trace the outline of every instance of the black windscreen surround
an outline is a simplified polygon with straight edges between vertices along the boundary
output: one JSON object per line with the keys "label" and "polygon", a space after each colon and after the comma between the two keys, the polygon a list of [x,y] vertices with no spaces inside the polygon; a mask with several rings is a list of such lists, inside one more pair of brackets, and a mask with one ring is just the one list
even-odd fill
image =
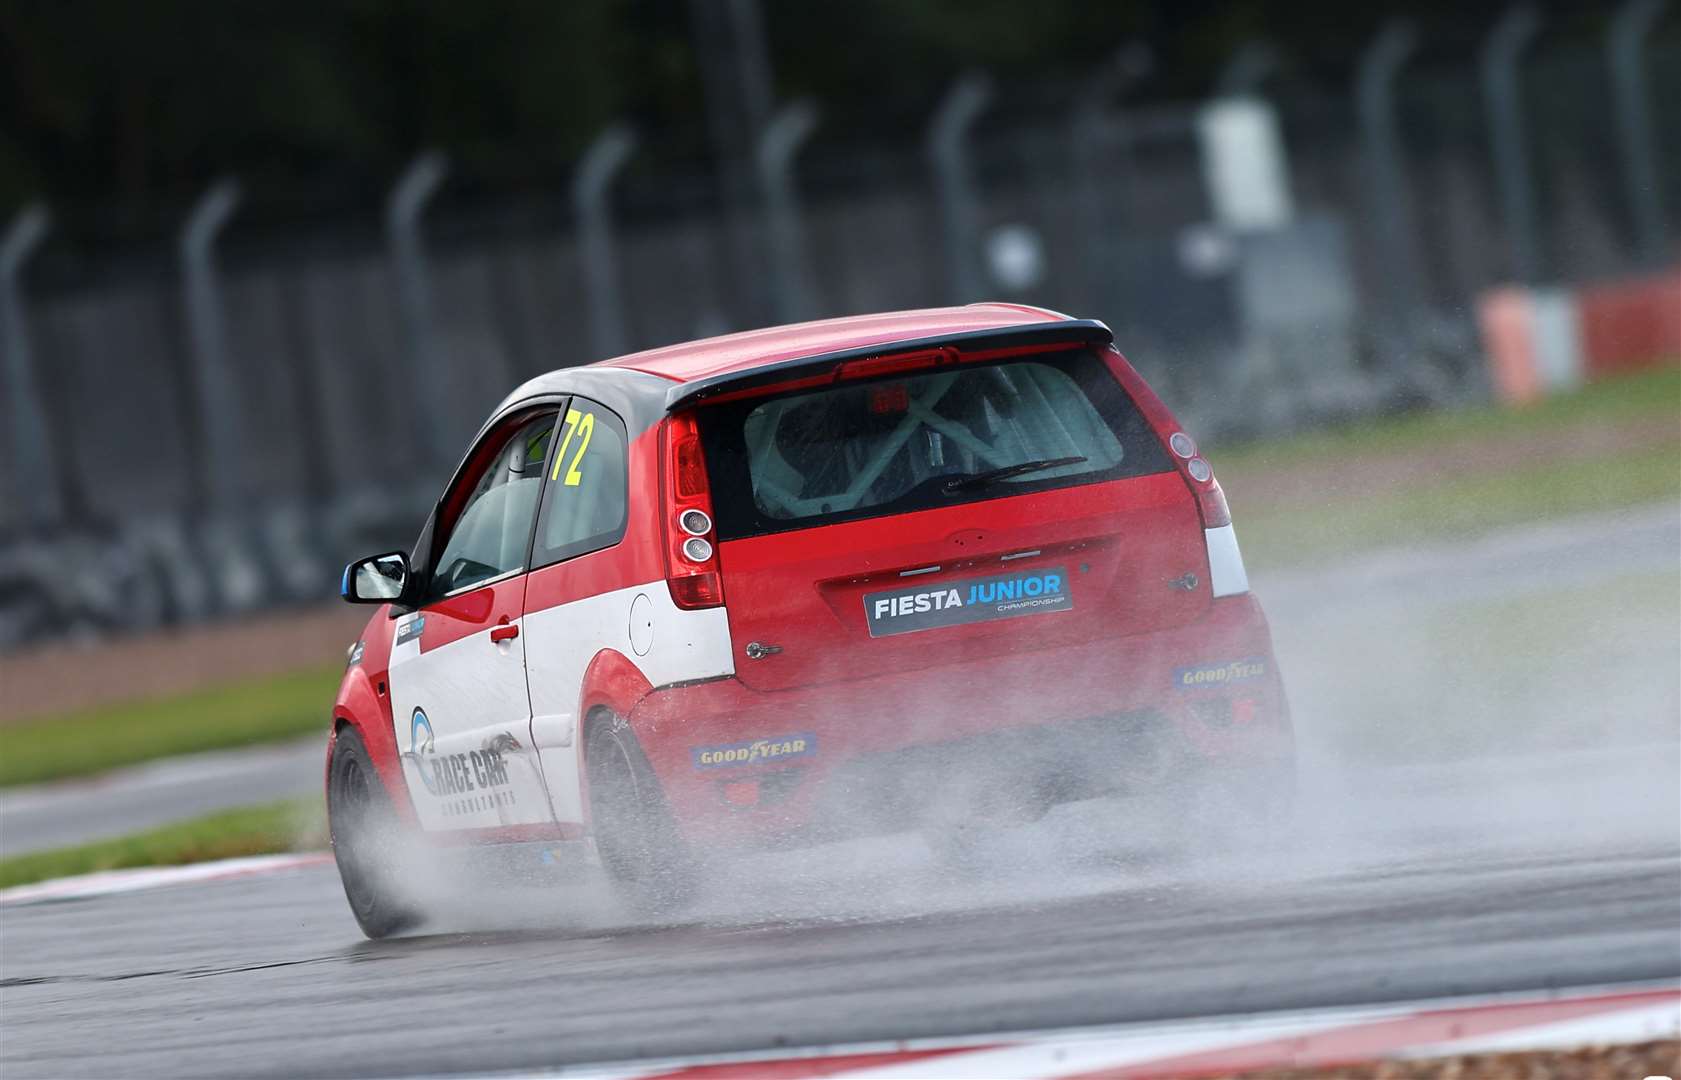
{"label": "black windscreen surround", "polygon": [[1160,442],[1102,360],[1087,350],[1064,350],[988,363],[958,364],[776,396],[748,398],[698,409],[720,538],[724,540],[1162,472],[1173,468]]}

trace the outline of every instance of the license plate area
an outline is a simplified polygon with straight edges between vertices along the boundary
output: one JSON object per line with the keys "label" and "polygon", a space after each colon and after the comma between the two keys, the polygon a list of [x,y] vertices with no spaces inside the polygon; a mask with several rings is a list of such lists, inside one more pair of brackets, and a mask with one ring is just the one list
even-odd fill
{"label": "license plate area", "polygon": [[863,601],[867,628],[871,637],[882,637],[949,626],[1072,610],[1071,583],[1065,568],[1060,566],[1018,570],[1000,574],[960,578],[945,582],[919,584],[864,594]]}

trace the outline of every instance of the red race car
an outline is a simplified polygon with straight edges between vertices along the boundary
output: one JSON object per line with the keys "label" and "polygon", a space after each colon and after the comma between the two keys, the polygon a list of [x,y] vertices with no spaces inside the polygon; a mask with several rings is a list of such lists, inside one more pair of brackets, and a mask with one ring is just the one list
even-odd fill
{"label": "red race car", "polygon": [[693,885],[701,852],[921,826],[950,851],[985,842],[988,824],[1035,817],[1056,803],[1139,789],[1186,790],[1217,782],[1273,803],[1293,776],[1289,716],[1264,614],[1250,591],[1223,493],[1196,444],[1118,351],[1103,323],[997,303],[847,318],[724,336],[548,373],[515,390],[485,422],[410,553],[378,554],[345,568],[343,598],[379,606],[355,646],[333,712],[326,791],[335,853],[351,906],[365,933],[378,937],[415,922],[420,904],[397,853],[439,844],[591,841],[611,880],[636,903],[671,903]]}

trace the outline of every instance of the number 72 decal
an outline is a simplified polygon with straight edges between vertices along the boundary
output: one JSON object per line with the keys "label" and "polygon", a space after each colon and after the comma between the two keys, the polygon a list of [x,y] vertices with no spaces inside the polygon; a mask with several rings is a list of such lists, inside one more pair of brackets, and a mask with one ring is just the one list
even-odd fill
{"label": "number 72 decal", "polygon": [[[581,413],[569,408],[563,421],[565,435],[557,453],[550,478],[551,482],[561,480],[563,463],[566,467],[563,485],[568,486],[577,486],[581,483],[582,475],[578,467],[590,443],[595,423],[595,414],[591,412]],[[566,464],[566,454],[575,435],[580,438],[580,445],[568,464]]]}

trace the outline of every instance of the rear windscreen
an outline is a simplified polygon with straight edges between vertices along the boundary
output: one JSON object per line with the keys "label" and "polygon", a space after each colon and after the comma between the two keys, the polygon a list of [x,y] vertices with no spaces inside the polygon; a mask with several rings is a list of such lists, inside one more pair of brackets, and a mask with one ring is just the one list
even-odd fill
{"label": "rear windscreen", "polygon": [[1102,360],[1088,351],[1063,351],[982,364],[967,364],[767,398],[758,397],[701,408],[699,415],[721,540],[1162,472],[1172,467],[1158,440]]}

